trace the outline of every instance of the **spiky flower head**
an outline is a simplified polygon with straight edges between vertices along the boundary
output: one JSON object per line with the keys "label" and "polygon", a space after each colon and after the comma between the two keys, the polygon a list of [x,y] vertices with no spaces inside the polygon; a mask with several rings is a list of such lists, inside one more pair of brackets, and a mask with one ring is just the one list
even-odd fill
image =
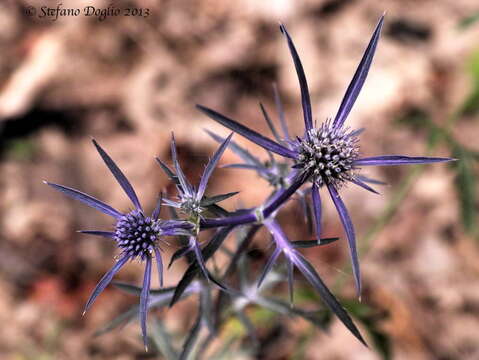
{"label": "spiky flower head", "polygon": [[338,187],[346,181],[350,181],[355,178],[354,167],[354,161],[359,157],[359,148],[357,132],[342,128],[335,128],[330,121],[326,121],[318,128],[311,128],[304,138],[298,138],[294,144],[298,153],[294,167],[305,173],[311,174],[309,179],[319,187],[330,184]]}
{"label": "spiky flower head", "polygon": [[197,189],[189,182],[184,173],[178,160],[175,137],[172,133],[171,148],[171,154],[176,173],[171,170],[160,158],[155,158],[168,177],[175,182],[178,192],[178,197],[176,201],[165,199],[164,203],[169,206],[179,209],[184,214],[193,222],[197,223],[202,216],[203,211],[210,205],[228,198],[237,194],[237,192],[220,195],[208,198],[205,195],[206,188],[210,177],[223,153],[231,140],[232,134],[227,138],[223,140],[220,146],[214,154],[206,166]]}
{"label": "spiky flower head", "polygon": [[113,238],[117,243],[118,247],[124,251],[122,253],[132,258],[138,258],[143,261],[154,254],[156,248],[160,248],[160,241],[162,236],[186,235],[190,235],[190,231],[192,224],[183,221],[167,220],[163,220],[150,216],[145,216],[142,212],[135,209],[121,217],[117,222]]}
{"label": "spiky flower head", "polygon": [[117,242],[119,247],[131,257],[139,257],[143,260],[153,252],[153,250],[157,245],[156,243],[161,232],[161,229],[157,221],[149,217],[145,217],[139,210],[133,210],[118,221],[115,231],[115,239]]}
{"label": "spiky flower head", "polygon": [[88,310],[98,296],[111,281],[116,273],[130,260],[137,259],[146,262],[143,283],[143,288],[140,299],[140,320],[145,346],[147,348],[147,333],[146,326],[147,308],[151,279],[152,258],[155,258],[161,287],[163,283],[163,265],[159,245],[162,236],[190,235],[193,225],[187,221],[171,220],[159,220],[162,199],[161,195],[151,216],[145,216],[143,209],[133,188],[125,176],[109,156],[94,139],[94,145],[105,163],[136,208],[125,214],[91,196],[74,189],[60,185],[46,182],[46,184],[70,197],[80,201],[116,219],[115,231],[81,230],[82,233],[111,238],[116,242],[121,252],[115,264],[102,278],[93,291],[85,306],[84,313]]}
{"label": "spiky flower head", "polygon": [[[375,165],[379,166],[390,165],[417,164],[451,161],[451,158],[415,157],[396,155],[388,155],[369,157],[360,157],[357,136],[362,130],[352,131],[343,127],[358,97],[367,77],[376,49],[384,20],[384,14],[380,19],[338,109],[333,121],[327,121],[317,129],[313,125],[312,108],[308,85],[302,64],[294,44],[284,25],[279,28],[285,37],[296,71],[300,87],[303,116],[305,127],[304,136],[292,141],[287,138],[274,141],[211,109],[198,104],[197,108],[214,120],[243,136],[267,150],[288,159],[294,160],[293,167],[299,170],[299,174],[291,180],[291,185],[280,194],[276,195],[275,199],[269,207],[265,207],[263,214],[265,218],[274,212],[274,208],[293,194],[304,183],[310,179],[313,184],[311,193],[317,240],[320,241],[321,227],[321,200],[319,191],[321,187],[326,187],[337,210],[347,236],[358,296],[361,291],[361,280],[354,228],[345,205],[338,192],[339,187],[347,181],[377,194],[367,183],[378,183],[356,173],[361,167]],[[223,222],[215,220],[209,220],[209,226]],[[238,223],[245,220],[238,217]],[[228,224],[234,224],[231,219]]]}
{"label": "spiky flower head", "polygon": [[171,259],[169,266],[177,259],[189,253],[193,253],[198,263],[205,278],[210,279],[203,257],[200,245],[197,238],[200,230],[200,221],[203,217],[203,212],[207,209],[218,209],[217,203],[237,194],[237,192],[228,193],[210,197],[204,196],[209,179],[219,160],[230,142],[231,138],[233,134],[224,139],[206,166],[197,189],[189,182],[184,173],[178,160],[175,138],[172,133],[171,150],[172,159],[176,173],[171,170],[167,165],[158,158],[156,159],[159,164],[168,177],[175,182],[178,192],[177,200],[164,199],[164,204],[180,210],[195,226],[191,235],[188,239],[188,244],[174,253]]}

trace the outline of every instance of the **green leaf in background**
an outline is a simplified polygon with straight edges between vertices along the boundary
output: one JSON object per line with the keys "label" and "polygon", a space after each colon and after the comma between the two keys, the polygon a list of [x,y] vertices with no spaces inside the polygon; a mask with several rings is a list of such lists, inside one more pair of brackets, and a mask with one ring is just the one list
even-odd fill
{"label": "green leaf in background", "polygon": [[395,120],[395,123],[399,125],[404,125],[415,131],[422,130],[428,130],[431,126],[431,122],[429,114],[425,110],[418,107],[411,107]]}
{"label": "green leaf in background", "polygon": [[476,115],[479,111],[479,48],[471,56],[468,60],[466,65],[467,71],[471,77],[472,85],[472,89],[470,93],[462,105],[460,109],[460,115]]}
{"label": "green leaf in background", "polygon": [[6,156],[14,160],[21,161],[28,161],[32,160],[35,154],[36,149],[35,148],[35,144],[33,140],[22,138],[6,142]]}
{"label": "green leaf in background", "polygon": [[469,235],[473,235],[477,234],[477,221],[476,200],[477,202],[475,187],[477,183],[477,177],[474,171],[474,163],[476,162],[471,153],[461,147],[456,147],[453,152],[454,156],[459,159],[454,165],[456,172],[456,178],[455,185],[460,201],[461,217],[464,227]]}
{"label": "green leaf in background", "polygon": [[156,346],[166,360],[178,360],[178,354],[172,345],[172,340],[170,335],[167,331],[163,324],[160,320],[156,319],[153,324],[152,338]]}
{"label": "green leaf in background", "polygon": [[372,307],[364,303],[357,302],[356,300],[346,299],[342,298],[341,302],[349,311],[352,316],[360,321],[365,328],[373,342],[375,348],[383,360],[388,360],[392,358],[391,343],[386,333],[381,330],[377,325],[377,322],[383,318],[383,315],[378,313],[378,311]]}
{"label": "green leaf in background", "polygon": [[462,19],[461,20],[458,25],[458,27],[460,30],[464,30],[468,28],[473,25],[479,21],[479,11],[474,13],[473,14]]}

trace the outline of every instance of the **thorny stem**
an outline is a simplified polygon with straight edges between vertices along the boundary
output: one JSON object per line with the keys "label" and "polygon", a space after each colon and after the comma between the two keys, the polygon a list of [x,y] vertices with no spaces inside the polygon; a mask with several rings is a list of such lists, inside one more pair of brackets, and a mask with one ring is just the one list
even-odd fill
{"label": "thorny stem", "polygon": [[[229,276],[235,268],[236,264],[241,256],[248,248],[260,226],[260,225],[257,221],[257,216],[254,212],[259,210],[262,211],[264,219],[261,222],[266,226],[273,226],[275,232],[278,228],[281,233],[281,229],[277,224],[274,219],[276,213],[279,208],[284,205],[285,201],[297,191],[304,182],[304,178],[300,179],[303,181],[296,181],[286,189],[274,190],[265,202],[265,208],[259,207],[253,210],[250,214],[255,216],[255,220],[250,222],[254,224],[252,226],[248,231],[242,243],[240,244],[223,276],[224,279]],[[226,305],[224,292],[219,292],[215,302],[215,328],[220,327],[222,308]],[[290,184],[297,174],[297,172],[293,170],[291,176],[287,177]],[[291,247],[284,233],[282,233],[286,246]],[[209,344],[206,340],[203,345],[204,349],[208,348]],[[216,221],[222,219],[211,219]],[[271,225],[273,222],[277,226]],[[267,216],[264,215],[266,211]]]}
{"label": "thorny stem", "polygon": [[262,205],[244,214],[224,218],[206,219],[202,220],[200,223],[201,230],[208,228],[213,228],[228,225],[239,225],[255,223],[262,223],[279,209],[306,181],[309,175],[310,174],[298,174],[295,179],[289,187],[285,189],[278,190]]}

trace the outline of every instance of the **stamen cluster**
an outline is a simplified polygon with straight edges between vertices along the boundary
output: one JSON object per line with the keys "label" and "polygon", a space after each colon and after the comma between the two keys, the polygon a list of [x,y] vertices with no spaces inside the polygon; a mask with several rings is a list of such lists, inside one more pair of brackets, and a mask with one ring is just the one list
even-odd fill
{"label": "stamen cluster", "polygon": [[124,216],[117,222],[115,233],[115,239],[122,250],[131,257],[140,257],[143,261],[154,249],[161,232],[159,222],[149,217],[145,217],[141,211],[134,210]]}
{"label": "stamen cluster", "polygon": [[199,216],[202,211],[204,210],[201,206],[201,201],[197,200],[195,196],[188,196],[187,194],[183,194],[181,197],[180,206],[181,211],[185,214],[189,216]]}
{"label": "stamen cluster", "polygon": [[321,128],[311,128],[307,133],[306,138],[298,138],[296,145],[299,154],[294,167],[300,169],[304,172],[312,173],[310,179],[320,187],[324,185],[330,185],[339,186],[342,182],[353,179],[353,162],[359,157],[359,149],[357,131],[352,131],[342,128],[335,128],[329,121],[322,124]]}

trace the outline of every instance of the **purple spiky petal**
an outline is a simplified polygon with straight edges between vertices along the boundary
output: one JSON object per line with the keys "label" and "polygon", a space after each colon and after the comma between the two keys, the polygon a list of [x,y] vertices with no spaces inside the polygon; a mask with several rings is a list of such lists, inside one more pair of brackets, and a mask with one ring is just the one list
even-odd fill
{"label": "purple spiky petal", "polygon": [[278,247],[273,251],[273,252],[263,270],[257,282],[257,287],[260,288],[263,282],[267,275],[271,270],[276,261],[281,253],[282,249]]}
{"label": "purple spiky petal", "polygon": [[187,194],[191,197],[194,195],[193,190],[191,186],[187,180],[185,175],[184,174],[178,161],[175,138],[173,133],[172,132],[171,143],[171,151],[172,159],[176,172],[176,177],[177,175],[179,181],[182,188],[182,191]]}
{"label": "purple spiky petal", "polygon": [[130,258],[129,254],[124,254],[106,274],[102,278],[96,286],[89,298],[84,308],[83,314],[85,314],[90,307],[98,296],[106,287],[111,281],[114,276],[123,266]]}
{"label": "purple spiky petal", "polygon": [[354,183],[354,184],[359,186],[366,190],[376,194],[379,195],[381,194],[378,192],[370,186],[356,177],[349,180],[350,182]]}
{"label": "purple spiky petal", "polygon": [[165,173],[170,179],[172,181],[178,186],[182,186],[181,185],[178,178],[174,172],[158,157],[155,158],[155,159],[158,163],[162,169]]}
{"label": "purple spiky petal", "polygon": [[289,297],[291,306],[293,305],[294,297],[294,266],[293,262],[289,259],[286,260],[287,264],[287,269],[288,287]]}
{"label": "purple spiky petal", "polygon": [[328,189],[334,204],[337,210],[347,236],[350,253],[351,260],[353,273],[356,285],[357,294],[359,298],[361,295],[361,277],[360,272],[359,261],[357,251],[355,235],[354,228],[346,207],[343,202],[334,186],[328,184]]}
{"label": "purple spiky petal", "polygon": [[111,158],[97,142],[93,138],[92,140],[93,143],[103,160],[120,185],[132,202],[137,210],[143,210],[137,196],[132,186],[126,177]]}
{"label": "purple spiky petal", "polygon": [[358,328],[357,328],[349,315],[339,302],[324,283],[314,268],[306,259],[303,255],[295,251],[293,254],[293,261],[302,274],[320,295],[322,300],[327,306],[341,321],[349,330],[362,344],[367,345]]}
{"label": "purple spiky petal", "polygon": [[278,154],[282,156],[295,159],[296,153],[273,141],[256,132],[221,114],[213,110],[206,107],[200,105],[196,105],[197,108],[205,114],[214,120],[233,131],[241,135],[260,146],[270,151]]}
{"label": "purple spiky petal", "polygon": [[88,230],[78,230],[77,232],[84,234],[88,234],[91,235],[104,237],[113,239],[115,238],[115,234],[114,232],[106,231]]}
{"label": "purple spiky petal", "polygon": [[57,190],[62,192],[73,199],[78,200],[89,206],[94,208],[104,213],[117,219],[119,219],[124,215],[118,211],[110,206],[95,198],[89,195],[74,189],[64,186],[44,181],[44,183]]}
{"label": "purple spiky petal", "polygon": [[163,194],[161,193],[160,193],[154,210],[152,214],[152,217],[154,220],[158,220],[161,210],[161,207],[163,198]]}
{"label": "purple spiky petal", "polygon": [[366,176],[362,175],[356,175],[356,178],[362,181],[363,182],[378,185],[387,185],[387,183],[376,179],[370,178]]}
{"label": "purple spiky petal", "polygon": [[143,285],[140,296],[140,321],[142,333],[143,340],[146,351],[148,351],[147,324],[147,315],[148,301],[150,289],[151,275],[151,264],[152,260],[151,257],[147,257],[146,262],[144,276]]}
{"label": "purple spiky petal", "polygon": [[278,114],[280,121],[283,134],[285,140],[288,141],[290,140],[290,136],[289,133],[284,114],[283,105],[276,84],[273,84],[274,97],[275,99],[276,110]]}
{"label": "purple spiky petal", "polygon": [[227,147],[228,147],[230,141],[234,133],[231,133],[223,142],[214,154],[208,163],[201,178],[196,195],[196,200],[199,201],[202,199],[205,192],[208,181],[219,160]]}
{"label": "purple spiky petal", "polygon": [[383,155],[381,156],[377,156],[369,157],[358,159],[354,161],[354,166],[388,166],[397,165],[418,164],[422,164],[453,161],[456,160],[451,158],[431,157],[413,157],[398,155]]}
{"label": "purple spiky petal", "polygon": [[201,249],[196,238],[194,237],[190,237],[190,246],[193,250],[198,264],[200,269],[203,274],[204,277],[209,280],[208,270],[207,270],[204,259],[202,254]]}
{"label": "purple spiky petal", "polygon": [[[252,155],[249,151],[245,149],[234,141],[230,141],[229,144],[229,148],[244,161],[249,164],[255,165],[259,167],[262,167],[262,163],[259,159]],[[205,130],[209,136],[213,138],[216,142],[221,143],[226,139],[206,129]]]}
{"label": "purple spiky petal", "polygon": [[260,103],[260,108],[262,112],[264,118],[274,137],[279,144],[280,142],[281,144],[282,140],[277,131],[270,117],[262,103]]}
{"label": "purple spiky petal", "polygon": [[301,97],[305,127],[306,131],[309,131],[313,126],[312,116],[311,103],[308,86],[306,78],[302,64],[296,49],[292,40],[285,26],[281,23],[280,28],[281,32],[286,36],[287,42],[296,70],[300,86],[301,93]]}
{"label": "purple spiky petal", "polygon": [[321,199],[318,186],[315,184],[313,184],[312,191],[312,195],[313,209],[315,221],[316,232],[316,236],[318,243],[321,241]]}
{"label": "purple spiky petal", "polygon": [[303,275],[319,294],[324,302],[328,307],[342,322],[351,332],[356,338],[366,345],[366,344],[359,331],[352,320],[349,315],[334,296],[329,290],[313,267],[304,256],[295,249],[278,223],[274,220],[264,223],[273,236],[276,246],[281,249],[287,260],[291,262],[300,270]]}
{"label": "purple spiky petal", "polygon": [[160,286],[161,287],[163,287],[163,263],[160,251],[157,246],[154,249],[158,275]]}
{"label": "purple spiky petal", "polygon": [[347,89],[334,120],[333,126],[336,128],[342,127],[350,112],[360,92],[368,74],[369,69],[371,65],[377,45],[380,35],[384,20],[384,14],[380,19],[374,31],[371,39],[367,47],[350,84]]}

